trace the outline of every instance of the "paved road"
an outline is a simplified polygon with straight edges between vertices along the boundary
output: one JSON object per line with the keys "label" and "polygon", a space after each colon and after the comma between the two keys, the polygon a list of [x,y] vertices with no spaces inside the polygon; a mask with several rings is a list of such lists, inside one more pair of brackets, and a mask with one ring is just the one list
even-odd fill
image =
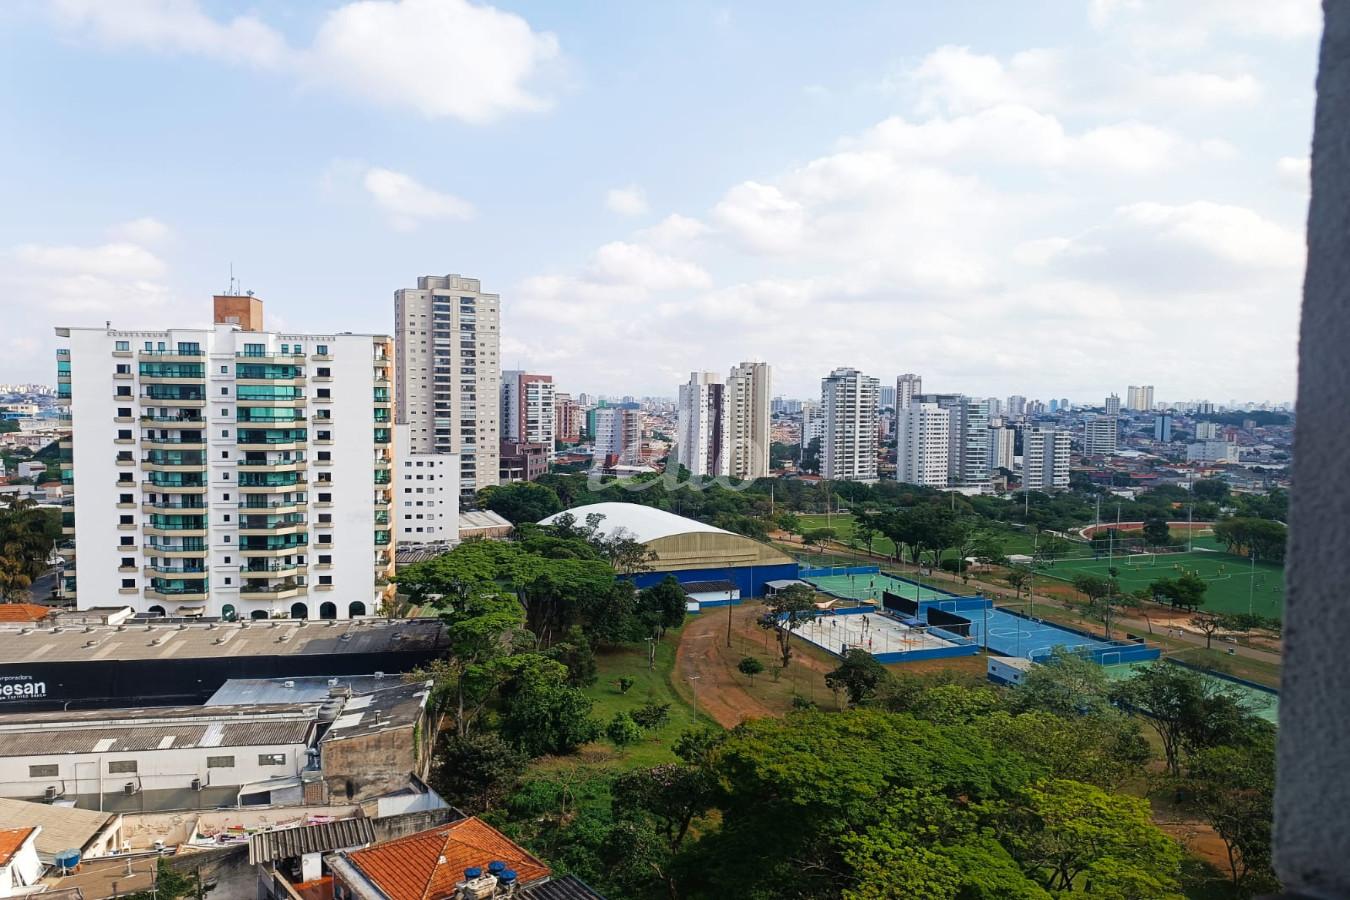
{"label": "paved road", "polygon": [[57,586],[59,569],[54,569],[45,573],[34,581],[29,589],[31,602],[50,606],[53,602],[52,594]]}

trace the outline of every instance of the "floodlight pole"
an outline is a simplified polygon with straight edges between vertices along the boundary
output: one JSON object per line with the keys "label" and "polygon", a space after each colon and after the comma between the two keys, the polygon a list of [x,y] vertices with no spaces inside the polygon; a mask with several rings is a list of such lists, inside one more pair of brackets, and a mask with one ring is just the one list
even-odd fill
{"label": "floodlight pole", "polygon": [[1254,549],[1250,549],[1249,553],[1251,565],[1249,580],[1249,616],[1254,615],[1254,567],[1256,555]]}

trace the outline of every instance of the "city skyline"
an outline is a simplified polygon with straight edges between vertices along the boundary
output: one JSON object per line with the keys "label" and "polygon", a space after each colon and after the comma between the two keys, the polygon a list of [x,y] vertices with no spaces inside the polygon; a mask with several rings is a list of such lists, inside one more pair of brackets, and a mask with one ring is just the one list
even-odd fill
{"label": "city skyline", "polygon": [[[1,59],[11,82],[43,86],[5,99],[16,138],[0,150],[9,208],[26,214],[0,218],[6,306],[22,314],[4,339],[6,381],[51,381],[54,324],[150,328],[171,308],[196,309],[234,273],[267,301],[279,329],[322,332],[336,314],[353,330],[393,332],[387,299],[414,272],[469,272],[501,296],[501,366],[550,373],[566,391],[665,394],[690,372],[749,357],[773,361],[777,394],[810,398],[821,376],[843,365],[888,381],[896,372],[922,371],[931,388],[977,396],[1103,397],[1129,375],[1158,386],[1160,400],[1237,397],[1276,404],[1292,399],[1317,4],[1229,4],[1173,14],[1159,4],[1047,3],[971,16],[959,7],[909,11],[861,5],[831,12],[830,28],[763,9],[692,6],[601,22],[591,12],[524,3],[501,9],[450,0],[320,5],[248,15],[230,1],[144,4],[112,16],[102,4],[68,0],[5,9]],[[453,66],[433,79],[402,63],[450,32],[488,60],[471,73]],[[351,60],[351,35],[403,45],[403,58]],[[1175,353],[1176,337],[1203,323],[1206,339]],[[698,45],[701,66],[658,50]],[[1097,62],[1092,79],[1065,79],[1085,58]],[[807,53],[817,62],[806,77],[795,63]]]}

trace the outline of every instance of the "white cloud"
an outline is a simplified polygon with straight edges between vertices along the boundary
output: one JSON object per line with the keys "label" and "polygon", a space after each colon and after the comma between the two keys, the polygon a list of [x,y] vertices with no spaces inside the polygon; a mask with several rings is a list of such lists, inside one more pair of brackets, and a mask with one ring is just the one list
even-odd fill
{"label": "white cloud", "polygon": [[386,106],[412,109],[428,118],[452,118],[475,124],[489,123],[507,114],[547,109],[550,102],[530,86],[542,69],[560,60],[559,42],[553,34],[535,31],[523,17],[465,0],[354,0],[334,9],[323,20],[309,48],[289,46],[281,34],[254,16],[240,16],[222,23],[208,15],[195,0],[54,0],[55,20],[68,30],[111,46],[195,55],[289,73],[315,88],[333,89]]}
{"label": "white cloud", "polygon": [[109,235],[115,239],[140,244],[152,244],[161,242],[171,235],[171,229],[164,223],[152,217],[142,217],[118,224],[109,229]]}
{"label": "white cloud", "polygon": [[140,279],[156,278],[164,274],[166,267],[162,260],[143,247],[127,242],[118,242],[89,247],[58,245],[22,244],[14,249],[13,256],[20,265],[39,271],[66,275]]}
{"label": "white cloud", "polygon": [[507,113],[546,109],[550,103],[526,86],[542,67],[559,58],[559,43],[553,34],[535,32],[523,17],[461,0],[357,0],[330,12],[317,34],[307,63],[308,77],[387,105],[411,107],[429,118],[450,117],[473,123],[487,123]]}
{"label": "white cloud", "polygon": [[608,189],[605,196],[605,206],[609,211],[625,216],[640,216],[646,214],[649,208],[645,193],[641,187],[634,185],[630,185],[625,187]]}
{"label": "white cloud", "polygon": [[600,282],[621,284],[657,291],[706,286],[711,282],[706,272],[693,262],[660,253],[640,244],[616,241],[605,244],[597,250],[590,270],[593,277]]}
{"label": "white cloud", "polygon": [[1189,0],[1179,3],[1168,0],[1091,0],[1088,18],[1097,29],[1128,33],[1140,46],[1156,50],[1161,47],[1191,47],[1204,44],[1220,34],[1288,40],[1312,37],[1320,32],[1322,21],[1318,0]]}
{"label": "white cloud", "polygon": [[85,33],[108,45],[141,48],[162,52],[200,55],[236,63],[241,62],[263,67],[273,67],[283,63],[287,52],[284,39],[274,30],[253,16],[240,16],[223,23],[208,16],[194,0],[119,0],[115,3],[104,0],[53,0],[52,7],[59,21],[65,26]]}
{"label": "white cloud", "polygon": [[366,170],[362,178],[363,186],[377,206],[386,214],[391,225],[399,231],[412,231],[427,221],[446,220],[466,220],[472,218],[474,211],[472,204],[455,196],[437,191],[422,184],[409,175],[384,168],[374,167]]}
{"label": "white cloud", "polygon": [[678,214],[671,214],[657,224],[639,232],[638,236],[643,243],[662,248],[675,248],[687,246],[710,232],[709,226],[697,219]]}
{"label": "white cloud", "polygon": [[1310,156],[1295,157],[1287,156],[1279,159],[1276,164],[1276,175],[1282,186],[1300,193],[1310,193],[1310,169],[1311,161]]}
{"label": "white cloud", "polygon": [[1123,222],[1151,231],[1161,238],[1208,253],[1237,267],[1278,268],[1300,271],[1305,263],[1305,243],[1300,231],[1280,225],[1247,208],[1202,201],[1178,205],[1144,202],[1127,205],[1117,212]]}

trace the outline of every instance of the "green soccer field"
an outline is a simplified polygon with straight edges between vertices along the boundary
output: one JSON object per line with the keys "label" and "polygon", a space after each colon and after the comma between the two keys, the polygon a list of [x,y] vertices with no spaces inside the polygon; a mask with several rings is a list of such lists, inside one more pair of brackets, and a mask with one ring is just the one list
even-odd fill
{"label": "green soccer field", "polygon": [[[823,514],[803,514],[799,516],[802,530],[810,530],[829,527],[834,529],[839,541],[849,543],[853,537],[853,515],[846,513],[827,516]],[[990,522],[1002,544],[1003,552],[1007,554],[1031,554],[1033,546],[1033,538],[1019,529],[997,526]],[[895,548],[893,542],[883,534],[877,533],[872,545],[872,553],[893,556]]]}
{"label": "green soccer field", "polygon": [[1203,610],[1224,613],[1245,613],[1249,611],[1272,618],[1282,618],[1283,598],[1283,566],[1259,562],[1254,565],[1246,558],[1226,553],[1197,551],[1143,556],[1118,556],[1111,560],[1107,558],[1068,558],[1056,560],[1053,565],[1038,566],[1037,573],[1068,582],[1080,572],[1109,578],[1108,570],[1113,566],[1118,570],[1118,580],[1123,590],[1131,592],[1146,588],[1151,582],[1163,578],[1175,578],[1192,571],[1208,584]]}

